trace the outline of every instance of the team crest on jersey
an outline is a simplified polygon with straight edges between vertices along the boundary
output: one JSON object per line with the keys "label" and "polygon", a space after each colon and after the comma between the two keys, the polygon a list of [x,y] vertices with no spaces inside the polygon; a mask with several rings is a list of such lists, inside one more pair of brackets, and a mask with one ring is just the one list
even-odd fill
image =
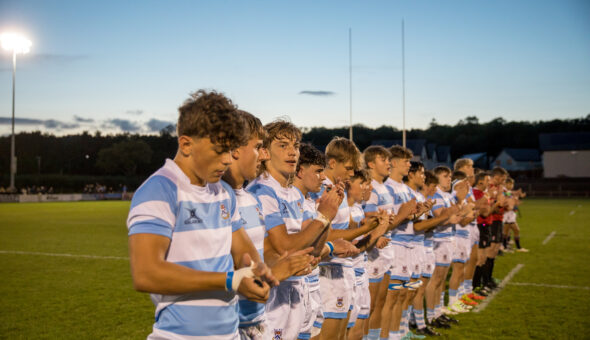
{"label": "team crest on jersey", "polygon": [[407,266],[402,266],[402,273],[407,273],[408,271]]}
{"label": "team crest on jersey", "polygon": [[221,213],[221,217],[224,219],[228,219],[229,217],[229,213],[224,204],[221,204],[220,207]]}
{"label": "team crest on jersey", "polygon": [[337,297],[336,305],[338,308],[342,308],[344,305],[344,298],[342,297]]}
{"label": "team crest on jersey", "polygon": [[419,265],[416,265],[415,268],[416,273],[417,272],[419,268]]}
{"label": "team crest on jersey", "polygon": [[189,216],[184,222],[184,224],[190,224],[201,223],[203,222],[201,218],[199,218],[196,214],[196,209],[192,209],[188,208],[187,209],[189,212]]}
{"label": "team crest on jersey", "polygon": [[274,329],[273,332],[273,340],[282,340],[282,329]]}
{"label": "team crest on jersey", "polygon": [[378,268],[374,268],[374,275],[377,275],[379,270]]}
{"label": "team crest on jersey", "polygon": [[300,202],[297,202],[297,205],[301,213],[303,213],[303,208]]}
{"label": "team crest on jersey", "polygon": [[427,264],[427,270],[431,270],[431,264]]}
{"label": "team crest on jersey", "polygon": [[282,206],[282,214],[286,216],[287,214],[288,216],[288,208],[285,202],[283,201],[281,202]]}
{"label": "team crest on jersey", "polygon": [[446,262],[448,258],[448,257],[445,253],[443,256],[443,258]]}

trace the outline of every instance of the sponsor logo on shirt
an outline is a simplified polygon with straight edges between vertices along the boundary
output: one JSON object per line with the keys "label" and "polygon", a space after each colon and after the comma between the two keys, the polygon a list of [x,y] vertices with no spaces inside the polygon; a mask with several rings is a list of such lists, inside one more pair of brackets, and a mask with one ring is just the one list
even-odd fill
{"label": "sponsor logo on shirt", "polygon": [[188,224],[202,223],[203,222],[201,218],[199,218],[196,214],[196,209],[192,209],[188,208],[187,209],[189,212],[189,216],[184,222],[185,225]]}

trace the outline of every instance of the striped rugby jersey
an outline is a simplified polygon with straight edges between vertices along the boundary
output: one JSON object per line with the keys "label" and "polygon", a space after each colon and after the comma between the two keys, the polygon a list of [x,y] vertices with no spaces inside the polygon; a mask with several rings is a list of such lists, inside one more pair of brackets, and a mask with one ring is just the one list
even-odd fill
{"label": "striped rugby jersey", "polygon": [[[414,230],[414,236],[412,240],[413,243],[417,245],[419,244],[423,244],[425,239],[425,231],[418,231]],[[423,195],[419,192],[414,190],[410,187],[408,185],[408,187],[410,191],[411,198],[415,198],[417,203],[422,203],[426,202],[426,200]],[[419,217],[420,222],[427,219],[427,214],[424,214]]]}
{"label": "striped rugby jersey", "polygon": [[[450,194],[442,191],[438,186],[436,193],[430,198],[435,200],[435,204],[432,208],[433,216],[435,211],[441,208],[447,208],[452,206],[453,200]],[[451,241],[452,234],[453,230],[452,231],[453,224],[447,224],[445,225],[441,225],[436,227],[434,231],[434,239],[437,241]]]}
{"label": "striped rugby jersey", "polygon": [[[266,232],[280,225],[285,225],[288,234],[297,233],[301,231],[301,226],[303,219],[303,206],[304,198],[299,190],[294,186],[283,187],[268,173],[263,173],[248,186],[246,190],[256,196],[260,202],[262,207],[262,212],[265,222]],[[286,280],[300,280],[302,276],[292,276]]]}
{"label": "striped rugby jersey", "polygon": [[[390,193],[385,184],[379,182],[374,179],[372,179],[371,185],[373,189],[372,190],[369,199],[365,202],[364,209],[365,214],[368,213],[376,212],[380,209],[386,211],[390,214],[393,210],[393,200]],[[383,236],[390,238],[391,236],[390,232],[386,232]]]}
{"label": "striped rugby jersey", "polygon": [[[462,238],[469,238],[469,229],[470,225],[468,224],[464,226],[462,226],[462,225],[458,223],[454,225],[454,236],[456,236]],[[451,194],[451,196],[456,203],[458,201],[455,190]],[[465,199],[461,204],[461,206],[466,205],[468,196],[467,195]]]}
{"label": "striped rugby jersey", "polygon": [[[393,211],[397,214],[402,204],[411,200],[412,198],[409,187],[403,183],[397,182],[390,178],[388,178],[384,183],[389,191],[393,199]],[[408,247],[414,247],[411,242],[414,237],[413,221],[409,221],[399,225],[392,230],[392,243]]]}
{"label": "striped rugby jersey", "polygon": [[[226,272],[235,270],[231,252],[232,232],[240,228],[239,218],[235,195],[230,187],[222,183],[209,183],[203,187],[192,185],[189,179],[176,164],[173,160],[167,159],[165,165],[157,171],[140,186],[133,197],[127,221],[128,235],[144,233],[161,235],[170,238],[170,245],[165,260],[196,270],[212,272]],[[235,339],[238,335],[238,297],[234,292],[218,291],[202,291],[188,294],[174,295],[151,294],[151,298],[156,307],[155,320],[152,336],[165,338],[188,339]]]}
{"label": "striped rugby jersey", "polygon": [[[362,275],[365,271],[365,263],[367,260],[367,255],[365,250],[352,258],[352,265],[354,269],[356,275],[358,276]],[[354,203],[350,208],[350,216],[351,220],[355,222],[358,228],[360,226],[361,222],[365,216],[362,205],[358,203]],[[361,235],[354,240],[360,240],[362,239],[367,235]]]}
{"label": "striped rugby jersey", "polygon": [[[350,208],[347,201],[347,194],[345,190],[343,199],[339,207],[336,216],[332,219],[331,224],[332,229],[344,230],[349,228],[350,214]],[[352,262],[350,257],[344,258],[335,257],[330,259],[327,261],[322,261],[319,265],[335,264],[339,264],[351,267]],[[333,182],[327,177],[323,182],[322,187],[319,193],[315,194],[314,197],[321,197],[327,186],[333,185]]]}
{"label": "striped rugby jersey", "polygon": [[[240,218],[240,226],[245,230],[259,254],[262,261],[263,260],[264,246],[264,240],[266,232],[264,220],[261,205],[256,197],[242,188],[234,190],[236,196]],[[239,318],[240,322],[239,327],[246,327],[260,323],[264,318],[265,305],[264,304],[251,301],[242,296],[239,296]]]}

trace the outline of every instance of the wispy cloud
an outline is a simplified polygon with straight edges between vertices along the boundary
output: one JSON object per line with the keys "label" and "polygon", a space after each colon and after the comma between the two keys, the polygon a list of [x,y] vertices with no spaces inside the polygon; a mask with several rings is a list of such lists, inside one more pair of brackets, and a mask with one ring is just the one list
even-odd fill
{"label": "wispy cloud", "polygon": [[[43,126],[47,129],[51,130],[74,129],[79,127],[79,124],[75,123],[68,123],[52,119],[46,120],[35,119],[23,118],[15,118],[15,125]],[[12,119],[7,117],[0,117],[0,125],[9,125],[12,123]]]}
{"label": "wispy cloud", "polygon": [[[44,121],[42,120],[37,119],[19,118],[15,118],[15,124],[18,125],[42,125]],[[10,125],[12,122],[12,118],[4,117],[0,117],[0,125]]]}
{"label": "wispy cloud", "polygon": [[144,111],[140,109],[137,109],[133,110],[128,110],[124,113],[131,115],[140,115],[144,113]]}
{"label": "wispy cloud", "polygon": [[93,123],[94,121],[94,119],[90,118],[85,118],[75,115],[74,116],[74,121],[80,123]]}
{"label": "wispy cloud", "polygon": [[138,123],[123,119],[111,119],[106,121],[106,122],[102,124],[102,127],[107,129],[112,128],[118,128],[123,131],[126,132],[136,132],[140,130],[140,127]]}
{"label": "wispy cloud", "polygon": [[331,96],[335,94],[336,93],[331,91],[317,90],[304,90],[299,92],[300,95],[322,96]]}
{"label": "wispy cloud", "polygon": [[157,120],[158,119],[150,119],[146,124],[150,132],[158,132],[167,127],[171,125],[174,126],[173,122]]}

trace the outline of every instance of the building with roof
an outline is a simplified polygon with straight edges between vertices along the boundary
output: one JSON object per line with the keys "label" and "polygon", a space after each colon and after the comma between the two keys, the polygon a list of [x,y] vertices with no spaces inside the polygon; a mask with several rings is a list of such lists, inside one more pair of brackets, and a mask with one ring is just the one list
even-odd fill
{"label": "building with roof", "polygon": [[499,166],[509,171],[524,171],[537,170],[543,167],[540,151],[538,149],[518,148],[504,148],[493,161],[490,167],[491,168]]}
{"label": "building with roof", "polygon": [[467,158],[472,160],[473,162],[473,166],[476,168],[484,169],[488,169],[488,157],[487,152],[483,152],[479,153],[466,154],[460,157],[461,158]]}
{"label": "building with roof", "polygon": [[539,144],[540,148],[543,153],[542,159],[544,171],[544,177],[548,178],[561,177],[590,177],[590,132],[573,132],[571,133],[545,133],[539,135]]}

